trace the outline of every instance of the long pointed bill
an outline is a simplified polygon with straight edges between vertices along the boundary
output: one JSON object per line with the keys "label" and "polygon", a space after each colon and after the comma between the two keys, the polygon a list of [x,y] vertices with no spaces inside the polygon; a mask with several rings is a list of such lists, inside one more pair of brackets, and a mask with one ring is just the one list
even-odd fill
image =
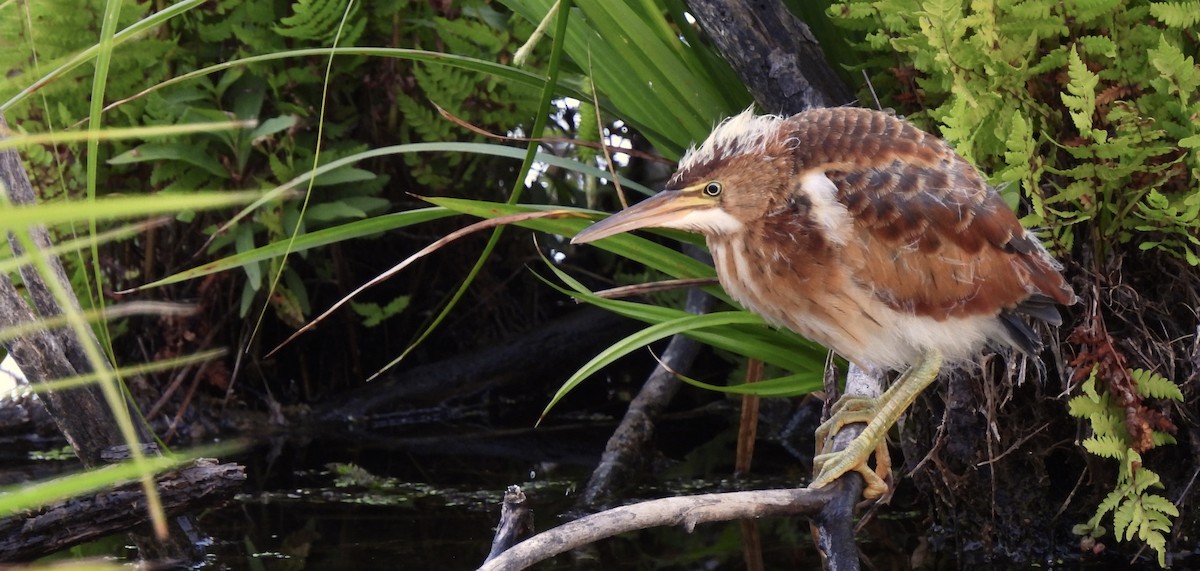
{"label": "long pointed bill", "polygon": [[572,244],[580,244],[594,241],[624,232],[647,227],[671,227],[691,211],[698,207],[712,206],[711,200],[703,198],[698,191],[690,190],[681,191],[663,191],[640,203],[617,213],[587,228],[572,239]]}

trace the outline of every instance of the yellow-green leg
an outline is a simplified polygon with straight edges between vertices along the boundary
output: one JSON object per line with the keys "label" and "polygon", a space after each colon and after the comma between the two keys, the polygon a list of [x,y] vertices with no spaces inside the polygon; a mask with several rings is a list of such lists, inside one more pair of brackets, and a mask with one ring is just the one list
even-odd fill
{"label": "yellow-green leg", "polygon": [[[888,490],[884,479],[890,472],[890,460],[886,446],[886,434],[916,399],[936,378],[943,360],[942,353],[930,348],[922,354],[921,358],[876,400],[861,396],[847,395],[839,400],[830,419],[819,427],[816,434],[819,454],[814,458],[814,479],[808,487],[820,488],[852,470],[862,475],[866,484],[862,495],[868,499],[880,497]],[[831,444],[833,436],[845,425],[864,422],[868,425],[844,450],[825,454]],[[871,470],[866,463],[873,452],[876,456],[876,470]]]}

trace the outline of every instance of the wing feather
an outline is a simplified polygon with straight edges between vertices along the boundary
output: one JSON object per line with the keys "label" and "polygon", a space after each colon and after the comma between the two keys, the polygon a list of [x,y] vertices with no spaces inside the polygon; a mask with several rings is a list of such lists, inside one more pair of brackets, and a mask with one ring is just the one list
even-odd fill
{"label": "wing feather", "polygon": [[[803,176],[822,172],[837,190],[836,200],[847,209],[853,228],[841,254],[852,280],[894,309],[938,319],[990,314],[1016,309],[1032,298],[1049,299],[1059,303],[1072,304],[1075,296],[1060,274],[1057,265],[1034,238],[1028,234],[995,190],[986,184],[979,172],[942,141],[892,116],[850,107],[807,112],[797,117],[793,138],[809,143],[796,147],[798,169]],[[1039,309],[1021,312],[1046,320],[1050,314]]]}

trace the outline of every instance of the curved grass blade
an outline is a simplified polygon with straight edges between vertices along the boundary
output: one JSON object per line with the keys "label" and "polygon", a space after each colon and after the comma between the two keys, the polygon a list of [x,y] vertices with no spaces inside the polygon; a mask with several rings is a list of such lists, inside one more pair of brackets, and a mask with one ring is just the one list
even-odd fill
{"label": "curved grass blade", "polygon": [[[756,324],[732,324],[718,328],[686,332],[688,336],[713,347],[752,358],[802,374],[810,374],[819,376],[824,367],[824,349],[790,331],[770,330],[760,318]],[[569,291],[544,279],[550,287],[582,301],[628,317],[649,323],[658,323],[692,314],[679,309],[619,300],[600,298],[589,291],[580,283],[547,261],[546,262],[553,272],[574,291]],[[718,298],[729,301],[722,291]]]}
{"label": "curved grass blade", "polygon": [[13,134],[0,138],[0,150],[46,144],[63,144],[77,142],[90,142],[94,140],[111,141],[129,139],[145,139],[195,133],[209,133],[224,130],[253,128],[258,124],[254,119],[243,121],[231,121],[136,127],[112,128],[95,131],[73,131],[42,133]]}
{"label": "curved grass blade", "polygon": [[[111,374],[122,378],[133,375],[138,375],[176,369],[189,365],[219,358],[229,353],[224,349],[214,349],[177,357],[113,369],[103,374]],[[31,385],[31,390],[36,393],[70,389],[96,383],[101,377],[102,373],[89,373],[71,377],[48,380]]]}
{"label": "curved grass blade", "polygon": [[[168,219],[160,218],[139,223],[128,224],[114,229],[103,232],[95,236],[85,236],[57,243],[43,251],[45,255],[57,256],[80,249],[93,243],[101,244],[131,238],[151,228],[162,226]],[[12,258],[0,260],[0,274],[16,271],[19,267],[32,263],[32,257],[27,252]]]}
{"label": "curved grass blade", "polygon": [[377,234],[454,215],[456,212],[440,207],[426,208],[378,216],[316,231],[297,236],[289,248],[288,240],[281,240],[204,264],[140,286],[117,292],[119,294],[126,294],[198,278],[215,273],[238,268],[248,264],[280,256],[287,252],[298,252],[326,245]]}
{"label": "curved grass blade", "polygon": [[[304,173],[281,185],[261,195],[259,199],[250,204],[221,226],[214,235],[226,231],[243,218],[266,203],[279,198],[313,178],[350,164],[372,158],[407,153],[434,152],[464,152],[518,159],[524,159],[526,150],[494,144],[478,143],[413,143],[384,147],[354,154],[325,164],[315,169]],[[536,153],[535,161],[593,176],[604,177],[610,176],[607,172],[593,166],[584,164],[578,161],[543,153]],[[655,194],[651,189],[632,181],[622,180],[623,185],[648,195]],[[524,176],[517,179],[524,180]]]}
{"label": "curved grass blade", "polygon": [[[335,311],[350,301],[359,293],[390,278],[416,261],[465,235],[481,230],[490,229],[521,219],[533,217],[577,216],[575,212],[559,210],[516,214],[511,216],[481,221],[447,235],[422,249],[354,290],[335,303],[324,312],[296,331],[283,342],[264,357],[269,358],[282,348],[304,333],[310,330]],[[378,372],[370,378],[378,376]]]}
{"label": "curved grass blade", "polygon": [[699,388],[730,394],[749,395],[767,398],[774,397],[793,397],[811,393],[823,389],[823,380],[820,372],[813,373],[802,373],[751,383],[724,386],[705,383],[677,373],[676,376],[686,383]]}
{"label": "curved grass blade", "polygon": [[738,323],[746,324],[763,323],[758,316],[742,311],[726,311],[700,315],[689,315],[653,325],[629,336],[615,343],[600,353],[577,371],[562,385],[542,412],[538,424],[543,420],[551,408],[584,380],[597,372],[605,366],[630,353],[655,341],[680,333],[684,333],[700,329]]}
{"label": "curved grass blade", "polygon": [[[498,78],[534,88],[544,88],[548,77],[515,67],[481,59],[447,53],[416,49],[373,47],[335,47],[331,48],[314,48],[275,52],[231,60],[180,75],[159,83],[127,98],[113,102],[104,108],[105,112],[154,92],[173,85],[236,67],[282,59],[341,56],[363,56],[401,59],[448,66],[492,75]],[[581,84],[566,82],[561,87],[566,91],[565,95],[577,98],[587,98]],[[606,109],[612,110],[611,105],[602,99]]]}
{"label": "curved grass blade", "polygon": [[[632,234],[620,234],[595,242],[596,246],[640,263],[677,278],[712,277],[716,275],[713,267],[665,246]],[[469,215],[485,218],[542,210],[552,208],[533,205],[508,204],[474,200],[439,197],[423,198],[434,204]],[[585,219],[560,219],[556,220],[534,220],[522,221],[516,225],[539,231],[569,237],[573,236],[591,224]],[[655,230],[651,232],[699,245],[704,240],[697,235],[680,232]],[[589,219],[600,219],[604,213],[584,209],[555,207],[559,209],[577,212]]]}
{"label": "curved grass blade", "polygon": [[0,488],[0,517],[6,517],[71,497],[76,497],[138,479],[146,469],[153,474],[167,471],[200,458],[222,456],[238,450],[241,445],[228,443],[194,450],[186,454],[159,456],[145,458],[141,466],[130,461],[66,476],[59,476],[39,482],[26,483]]}
{"label": "curved grass blade", "polygon": [[[104,321],[137,315],[182,316],[193,314],[197,307],[193,305],[165,302],[143,301],[135,301],[106,306],[102,309],[95,308],[81,312],[82,318],[89,322]],[[63,314],[13,326],[0,328],[0,344],[41,331],[65,327],[69,324],[67,317]]]}

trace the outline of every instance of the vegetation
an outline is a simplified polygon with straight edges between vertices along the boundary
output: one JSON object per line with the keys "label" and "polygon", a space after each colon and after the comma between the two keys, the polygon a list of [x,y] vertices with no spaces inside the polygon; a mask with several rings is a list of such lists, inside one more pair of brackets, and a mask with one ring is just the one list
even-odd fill
{"label": "vegetation", "polygon": [[[200,310],[192,317],[104,324],[101,350],[120,365],[136,354],[166,361],[222,345],[247,349],[263,391],[238,381],[233,358],[202,369],[191,389],[247,410],[320,402],[406,357],[432,361],[512,335],[553,315],[563,294],[642,321],[648,326],[598,355],[547,397],[552,405],[606,364],[678,332],[708,343],[730,359],[757,358],[779,371],[779,378],[732,390],[777,397],[804,394],[820,386],[825,351],[789,332],[768,330],[715,287],[708,290],[730,306],[701,318],[660,304],[603,299],[576,263],[610,276],[712,277],[714,269],[679,252],[678,244],[699,240],[673,232],[607,239],[603,256],[570,251],[563,239],[626,199],[621,191],[651,192],[648,174],[706,136],[714,122],[751,104],[750,96],[675,0],[570,3],[545,0],[362,3],[313,0],[186,0],[170,6],[129,0],[46,0],[0,5],[0,109],[19,136],[15,139],[43,202],[73,208],[66,216],[48,206],[28,210],[64,241],[83,235],[65,261],[86,310],[103,308],[120,295],[193,302]],[[1136,434],[1121,421],[1170,417],[1161,405],[1114,398],[1121,385],[1147,399],[1195,402],[1185,365],[1138,362],[1149,374],[1100,349],[1104,319],[1131,323],[1129,339],[1107,343],[1126,353],[1183,361],[1174,351],[1120,344],[1177,344],[1178,315],[1154,313],[1155,329],[1103,303],[1126,290],[1115,276],[1128,257],[1127,273],[1169,271],[1184,287],[1200,285],[1200,82],[1198,2],[862,0],[833,3],[828,22],[812,22],[821,38],[847,38],[856,63],[885,104],[940,135],[981,168],[1084,285],[1089,328],[1070,342],[1078,356],[1070,412],[1092,426],[1087,451],[1121,461],[1109,493],[1079,532],[1095,538],[1110,511],[1117,537],[1143,541],[1163,556],[1175,507],[1151,490],[1164,480],[1142,464],[1142,452],[1172,440],[1162,424]],[[540,234],[549,249],[495,229],[488,240],[459,245],[468,255],[416,259],[400,276],[363,294],[319,331],[265,359],[266,351],[361,284],[462,224],[445,220],[455,214],[491,218],[555,210],[571,216],[524,219],[517,224]],[[105,224],[165,211],[175,218],[168,226],[107,229]],[[137,396],[189,407],[161,378]],[[0,228],[17,229],[13,206],[1,204]],[[615,158],[588,146],[627,145]],[[470,312],[469,326],[444,319],[453,312]],[[549,250],[569,251],[571,262],[546,260]],[[562,294],[521,296],[548,286]],[[67,140],[83,128],[97,135]],[[17,258],[0,262],[12,273]]]}
{"label": "vegetation", "polygon": [[[1125,2],[1114,0],[1063,2],[982,2],[883,0],[840,2],[828,10],[836,23],[864,34],[855,45],[865,57],[859,68],[871,71],[875,91],[891,95],[911,119],[938,131],[963,155],[989,172],[1011,202],[1028,204],[1024,224],[1043,229],[1043,236],[1063,256],[1068,255],[1093,275],[1131,252],[1127,245],[1144,252],[1160,252],[1195,268],[1200,267],[1200,70],[1194,58],[1200,48],[1195,32],[1197,3]],[[1094,435],[1083,442],[1090,452],[1122,461],[1115,487],[1084,527],[1094,530],[1105,513],[1114,512],[1118,539],[1138,538],[1157,551],[1160,565],[1164,565],[1165,537],[1177,508],[1146,489],[1161,486],[1158,476],[1142,465],[1139,453],[1174,439],[1162,431],[1175,426],[1137,399],[1111,396],[1108,391],[1184,399],[1176,384],[1154,373],[1133,374],[1110,363],[1125,357],[1112,354],[1112,344],[1089,344],[1103,327],[1093,327],[1071,336],[1081,347],[1076,373],[1093,371],[1070,404],[1071,415],[1089,419]],[[1163,419],[1154,429],[1140,427],[1134,419]],[[1088,323],[1103,322],[1094,312]],[[1097,370],[1106,383],[1097,387]]]}

